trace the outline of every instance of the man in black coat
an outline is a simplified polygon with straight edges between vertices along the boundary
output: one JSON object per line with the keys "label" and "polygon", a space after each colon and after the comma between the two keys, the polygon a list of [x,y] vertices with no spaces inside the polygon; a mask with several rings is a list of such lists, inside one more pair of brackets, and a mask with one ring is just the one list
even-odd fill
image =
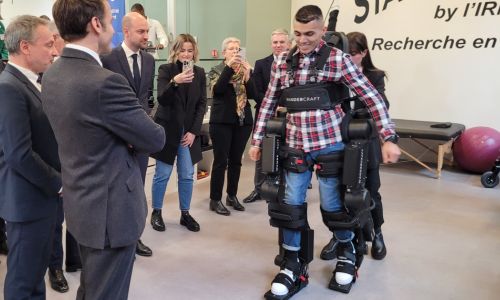
{"label": "man in black coat", "polygon": [[[255,114],[254,123],[257,118],[262,100],[267,90],[270,79],[271,68],[274,61],[280,53],[287,51],[290,47],[290,43],[288,31],[284,29],[275,29],[271,35],[271,46],[273,53],[266,57],[256,61],[253,75],[257,94],[254,100],[256,101],[255,110]],[[260,192],[261,186],[265,179],[265,174],[262,173],[262,160],[257,160],[255,165],[254,186],[254,190],[247,197],[243,199],[243,203],[249,203],[261,199]]]}
{"label": "man in black coat", "polygon": [[[155,61],[152,55],[143,50],[147,48],[148,38],[148,24],[146,19],[140,14],[132,11],[123,17],[122,25],[124,36],[124,40],[122,44],[111,51],[111,53],[102,57],[103,67],[122,75],[126,78],[139,100],[139,103],[149,116],[153,105],[153,85]],[[149,156],[147,153],[138,153],[137,158],[141,172],[142,179],[144,184],[148,164]],[[152,256],[152,250],[148,247],[139,239],[136,248],[136,254],[143,256]]]}
{"label": "man in black coat", "polygon": [[9,52],[9,62],[0,76],[0,187],[0,214],[7,222],[7,233],[9,240],[9,247],[7,271],[4,286],[4,299],[45,299],[45,284],[44,277],[48,264],[56,222],[58,201],[62,191],[61,170],[58,154],[58,146],[50,124],[42,108],[41,97],[41,84],[37,81],[40,73],[44,72],[51,64],[57,52],[53,45],[54,39],[46,21],[33,16],[20,16],[10,23],[5,34],[6,46]]}

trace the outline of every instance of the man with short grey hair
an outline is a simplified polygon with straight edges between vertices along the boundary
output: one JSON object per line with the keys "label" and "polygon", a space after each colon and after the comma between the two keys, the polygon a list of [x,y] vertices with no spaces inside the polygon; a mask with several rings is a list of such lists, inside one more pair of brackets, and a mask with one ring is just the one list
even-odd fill
{"label": "man with short grey hair", "polygon": [[5,34],[5,42],[9,55],[9,62],[0,76],[0,186],[0,214],[7,222],[7,232],[10,250],[8,254],[7,272],[4,285],[4,296],[5,300],[16,299],[45,299],[45,287],[44,276],[48,265],[57,212],[57,205],[62,189],[58,151],[58,146],[51,127],[41,105],[41,86],[38,81],[39,75],[49,67],[57,53],[54,47],[54,39],[46,21],[34,16],[25,15],[17,18],[10,23]]}

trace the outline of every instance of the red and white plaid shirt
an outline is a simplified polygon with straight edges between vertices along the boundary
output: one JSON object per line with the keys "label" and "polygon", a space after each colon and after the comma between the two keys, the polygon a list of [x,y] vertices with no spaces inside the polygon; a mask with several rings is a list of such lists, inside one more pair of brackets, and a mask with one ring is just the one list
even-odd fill
{"label": "red and white plaid shirt", "polygon": [[[384,140],[390,136],[396,134],[394,124],[390,119],[383,100],[377,91],[364,75],[359,70],[352,61],[349,56],[333,47],[324,67],[317,74],[317,82],[328,82],[339,81],[347,85],[367,106],[379,130],[379,134]],[[297,149],[302,149],[306,152],[318,150],[342,141],[340,126],[344,113],[339,104],[331,110],[314,110],[290,113],[287,114],[286,139],[288,146]],[[289,78],[286,61],[287,53],[282,53],[273,64],[271,71],[271,79],[266,93],[262,103],[253,134],[252,145],[260,147],[265,131],[267,120],[274,116],[278,101],[282,92],[289,84]],[[317,58],[319,50],[327,45],[322,40],[311,53],[304,55],[297,50],[293,55],[299,55],[299,65],[294,80],[295,85],[304,85],[310,82],[310,78],[313,74],[309,67]]]}

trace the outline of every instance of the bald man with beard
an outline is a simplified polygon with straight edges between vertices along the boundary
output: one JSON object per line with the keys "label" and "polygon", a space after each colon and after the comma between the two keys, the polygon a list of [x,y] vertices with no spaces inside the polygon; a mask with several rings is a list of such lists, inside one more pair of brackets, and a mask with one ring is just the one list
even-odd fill
{"label": "bald man with beard", "polygon": [[[124,35],[124,40],[121,45],[113,49],[110,54],[102,57],[103,68],[104,67],[125,77],[136,94],[142,107],[149,115],[153,106],[153,101],[152,103],[154,71],[155,64],[153,56],[145,51],[148,43],[148,24],[146,19],[140,14],[136,12],[132,12],[125,15],[122,22],[122,27]],[[137,155],[143,182],[144,184],[148,163],[149,155],[145,153],[141,153]],[[153,251],[139,240],[136,247],[136,254],[143,256],[151,256]]]}

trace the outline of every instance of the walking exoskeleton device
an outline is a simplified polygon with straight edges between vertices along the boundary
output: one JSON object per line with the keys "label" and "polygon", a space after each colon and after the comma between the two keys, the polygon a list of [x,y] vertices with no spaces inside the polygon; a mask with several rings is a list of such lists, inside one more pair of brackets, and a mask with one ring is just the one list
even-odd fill
{"label": "walking exoskeleton device", "polygon": [[[328,288],[341,292],[348,293],[355,279],[347,284],[341,284],[336,281],[336,272],[343,272],[356,275],[368,248],[366,241],[371,241],[373,228],[370,211],[374,206],[368,191],[364,188],[368,163],[379,159],[375,157],[370,158],[370,139],[377,138],[376,127],[367,110],[350,111],[344,119],[342,125],[342,132],[345,145],[344,153],[319,156],[313,165],[309,165],[299,155],[285,145],[285,119],[283,115],[270,119],[267,124],[262,150],[262,159],[263,171],[267,176],[262,188],[261,196],[268,201],[268,210],[271,226],[279,228],[279,240],[280,250],[275,259],[275,264],[283,268],[286,263],[282,246],[282,229],[300,230],[301,234],[301,248],[299,252],[299,261],[294,270],[296,281],[289,284],[289,293],[281,296],[274,295],[270,291],[265,294],[265,299],[276,299],[281,300],[288,299],[308,284],[308,264],[313,260],[314,232],[309,226],[307,219],[307,204],[299,206],[291,206],[283,202],[286,185],[284,171],[298,172],[302,169],[315,168],[318,176],[331,177],[341,177],[342,187],[341,193],[345,209],[344,211],[335,213],[322,212],[323,221],[332,232],[339,229],[349,229],[355,233],[353,241],[356,257],[350,257],[351,261],[355,261],[355,265],[338,262]],[[346,252],[342,247],[337,247],[337,257],[353,255]]]}

